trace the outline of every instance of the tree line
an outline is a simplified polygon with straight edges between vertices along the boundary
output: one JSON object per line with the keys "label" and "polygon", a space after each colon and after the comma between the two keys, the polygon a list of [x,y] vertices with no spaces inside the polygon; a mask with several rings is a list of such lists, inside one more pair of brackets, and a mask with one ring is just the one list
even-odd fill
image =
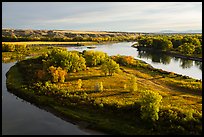
{"label": "tree line", "polygon": [[150,48],[157,50],[170,51],[175,51],[179,52],[183,54],[189,54],[187,55],[197,54],[202,55],[202,35],[196,34],[189,35],[191,34],[187,35],[166,35],[150,36],[152,35],[144,36],[139,36],[138,38],[138,42],[139,46]]}
{"label": "tree line", "polygon": [[59,37],[45,36],[40,37],[28,36],[30,37],[24,36],[2,36],[2,41],[5,42],[11,42],[28,41],[46,41],[63,42],[69,42],[88,41],[98,42],[109,41],[135,41],[137,39],[138,35],[132,34],[128,34],[124,35],[114,35],[108,36],[110,35],[100,36],[101,35],[94,37],[87,35],[85,36],[77,35],[73,37],[69,37],[63,36]]}

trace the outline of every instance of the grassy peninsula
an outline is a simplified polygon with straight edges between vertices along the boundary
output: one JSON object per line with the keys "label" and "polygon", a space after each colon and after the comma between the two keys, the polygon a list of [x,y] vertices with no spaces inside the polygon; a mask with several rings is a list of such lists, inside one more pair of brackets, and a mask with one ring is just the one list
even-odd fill
{"label": "grassy peninsula", "polygon": [[7,75],[7,87],[11,92],[24,99],[41,107],[48,108],[64,117],[67,117],[75,121],[83,121],[87,123],[86,126],[89,128],[101,130],[109,134],[133,134],[137,135],[158,134],[180,134],[193,135],[202,133],[202,81],[193,79],[188,77],[169,72],[164,71],[160,69],[156,69],[145,63],[128,56],[109,56],[105,53],[96,51],[85,51],[81,52],[73,51],[68,51],[61,49],[52,49],[52,50],[39,56],[20,61],[10,69]]}

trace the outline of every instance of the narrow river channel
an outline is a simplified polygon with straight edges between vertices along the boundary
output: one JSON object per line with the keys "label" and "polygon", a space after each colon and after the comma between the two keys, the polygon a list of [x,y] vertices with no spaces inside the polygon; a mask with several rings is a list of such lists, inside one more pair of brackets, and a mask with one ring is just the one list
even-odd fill
{"label": "narrow river channel", "polygon": [[11,93],[7,91],[6,84],[6,72],[16,63],[2,63],[2,135],[98,135],[105,134],[99,132],[81,128],[80,127],[69,122],[65,121],[58,117],[44,110],[37,107],[30,103],[19,98]]}

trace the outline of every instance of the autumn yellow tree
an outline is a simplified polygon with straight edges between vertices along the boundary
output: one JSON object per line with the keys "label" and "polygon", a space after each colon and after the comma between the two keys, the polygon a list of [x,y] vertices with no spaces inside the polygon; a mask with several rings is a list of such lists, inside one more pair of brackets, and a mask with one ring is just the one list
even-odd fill
{"label": "autumn yellow tree", "polygon": [[57,68],[53,66],[50,66],[49,69],[49,73],[51,74],[52,82],[64,82],[65,81],[65,77],[67,73],[66,70],[64,70],[60,67]]}
{"label": "autumn yellow tree", "polygon": [[65,77],[67,74],[67,72],[60,67],[57,68],[58,73],[59,77],[58,75],[59,81],[59,82],[63,82],[62,83],[65,81]]}

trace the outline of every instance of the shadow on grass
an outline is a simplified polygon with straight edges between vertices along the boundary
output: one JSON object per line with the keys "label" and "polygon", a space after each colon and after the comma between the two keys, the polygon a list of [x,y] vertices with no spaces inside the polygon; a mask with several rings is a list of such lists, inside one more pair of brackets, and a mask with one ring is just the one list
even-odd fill
{"label": "shadow on grass", "polygon": [[91,76],[85,76],[73,77],[69,77],[68,75],[67,81],[74,81],[79,79],[84,80],[94,79],[98,79],[102,77],[107,77],[103,75],[93,75]]}
{"label": "shadow on grass", "polygon": [[85,90],[87,91],[81,90],[75,90],[77,91],[72,91],[68,93],[75,94],[82,94],[87,93],[85,94],[97,93],[99,91],[91,90]]}
{"label": "shadow on grass", "polygon": [[188,94],[202,96],[202,90],[199,90],[195,91],[195,90],[183,87],[179,87],[178,85],[168,84],[166,85],[168,86],[172,89],[176,89],[182,94],[186,94],[187,93]]}
{"label": "shadow on grass", "polygon": [[116,96],[119,95],[117,96],[130,93],[131,92],[118,92],[120,93],[115,93],[107,95],[102,95],[99,97],[107,97],[112,96]]}

